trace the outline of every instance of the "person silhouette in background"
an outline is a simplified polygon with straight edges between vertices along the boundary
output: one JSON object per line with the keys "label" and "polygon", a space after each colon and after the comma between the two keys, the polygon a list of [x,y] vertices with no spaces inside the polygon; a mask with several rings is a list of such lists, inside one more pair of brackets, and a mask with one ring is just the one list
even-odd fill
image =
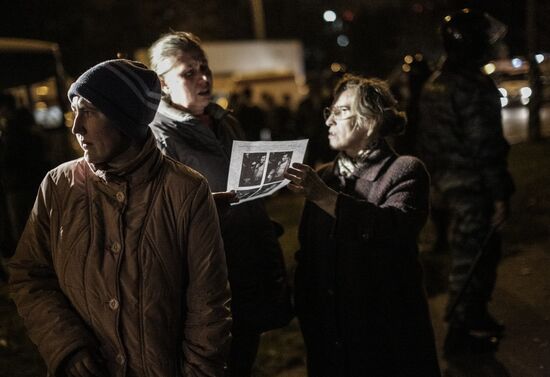
{"label": "person silhouette in background", "polygon": [[418,126],[419,110],[419,103],[422,89],[425,83],[432,74],[432,69],[422,54],[418,53],[410,57],[414,60],[407,64],[408,72],[404,72],[407,97],[403,101],[404,109],[407,115],[407,125],[403,134],[395,137],[393,145],[397,153],[404,155],[415,155],[416,151],[416,135]]}
{"label": "person silhouette in background", "polygon": [[298,138],[303,138],[308,139],[308,146],[305,158],[305,162],[310,165],[315,166],[318,164],[330,161],[336,155],[326,145],[325,141],[328,135],[326,127],[323,126],[323,109],[330,105],[330,97],[325,85],[315,80],[308,82],[309,90],[308,95],[300,101],[296,114],[296,134]]}
{"label": "person silhouette in background", "polygon": [[[446,355],[451,356],[464,352],[491,352],[496,350],[497,340],[503,335],[504,327],[487,310],[494,289],[497,275],[497,266],[501,256],[501,240],[500,233],[508,215],[509,200],[514,190],[514,183],[507,167],[509,145],[503,135],[501,114],[500,93],[490,77],[482,73],[481,67],[494,58],[496,45],[506,32],[506,27],[489,15],[478,10],[466,8],[447,16],[442,20],[441,31],[446,57],[441,69],[434,73],[424,87],[420,102],[420,118],[418,132],[418,155],[426,164],[431,175],[432,195],[449,213],[449,240],[452,260],[449,278],[449,297],[447,312],[451,316],[444,349]],[[479,260],[467,286],[468,274],[482,249],[483,257]],[[464,289],[464,293],[458,302],[459,293]]]}
{"label": "person silhouette in background", "polygon": [[253,90],[250,86],[246,86],[242,91],[239,97],[239,101],[237,105],[234,109],[234,114],[241,124],[247,139],[251,141],[257,141],[261,139],[260,134],[261,130],[265,128],[266,118],[265,112],[260,107],[253,103]]}

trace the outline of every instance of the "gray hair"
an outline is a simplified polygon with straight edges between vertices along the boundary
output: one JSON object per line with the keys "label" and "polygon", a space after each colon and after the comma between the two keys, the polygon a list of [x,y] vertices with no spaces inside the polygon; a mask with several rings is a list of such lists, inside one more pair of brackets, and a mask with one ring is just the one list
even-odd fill
{"label": "gray hair", "polygon": [[377,129],[376,132],[382,137],[393,135],[397,135],[403,132],[407,121],[405,113],[397,109],[397,102],[393,96],[386,82],[376,78],[367,78],[355,75],[347,74],[337,83],[334,92],[334,98],[336,98],[345,91],[349,89],[355,91],[355,94],[351,106],[351,110],[357,117],[357,124],[360,125],[368,124],[368,120],[375,120],[374,125]]}

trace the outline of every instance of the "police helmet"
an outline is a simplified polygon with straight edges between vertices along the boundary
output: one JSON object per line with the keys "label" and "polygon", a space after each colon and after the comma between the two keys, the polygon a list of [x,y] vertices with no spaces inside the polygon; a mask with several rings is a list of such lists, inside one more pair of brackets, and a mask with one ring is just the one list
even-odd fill
{"label": "police helmet", "polygon": [[451,58],[462,60],[465,64],[469,62],[483,64],[492,58],[493,51],[493,47],[497,42],[503,38],[506,33],[507,29],[505,25],[488,14],[481,11],[469,8],[464,9],[444,17],[441,27],[441,33],[443,40],[444,47],[448,56]]}

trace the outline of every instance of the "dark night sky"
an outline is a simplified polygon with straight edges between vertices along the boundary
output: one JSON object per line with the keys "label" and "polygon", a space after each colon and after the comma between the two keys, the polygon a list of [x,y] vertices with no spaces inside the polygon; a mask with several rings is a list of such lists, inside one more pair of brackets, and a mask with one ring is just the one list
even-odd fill
{"label": "dark night sky", "polygon": [[[524,54],[526,45],[525,26],[525,0],[473,0],[467,1],[437,0],[395,0],[391,1],[359,0],[264,0],[267,37],[274,39],[286,38],[301,39],[304,43],[309,68],[317,68],[332,61],[341,61],[360,72],[382,75],[387,74],[388,69],[399,62],[399,57],[407,53],[422,52],[434,57],[441,53],[436,31],[439,19],[451,10],[466,6],[476,7],[487,11],[508,25],[509,31],[506,40],[512,55]],[[74,76],[91,65],[101,60],[114,57],[117,51],[130,53],[139,47],[147,46],[168,29],[193,31],[204,40],[237,39],[253,39],[249,0],[165,0],[147,1],[125,0],[97,0],[77,1],[55,0],[19,0],[3,2],[0,18],[0,37],[22,37],[55,41],[60,44],[67,71]],[[543,16],[550,13],[550,1],[538,0],[539,49],[550,52],[549,31]],[[322,10],[332,8],[341,15],[347,10],[352,12],[354,19],[344,23],[339,31],[322,22]],[[338,47],[334,41],[339,33],[348,34],[352,43],[346,48]]]}

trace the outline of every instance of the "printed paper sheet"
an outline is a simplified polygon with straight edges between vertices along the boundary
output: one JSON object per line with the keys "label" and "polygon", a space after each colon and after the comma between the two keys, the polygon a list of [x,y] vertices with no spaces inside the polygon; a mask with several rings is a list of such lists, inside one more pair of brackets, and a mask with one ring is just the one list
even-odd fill
{"label": "printed paper sheet", "polygon": [[238,141],[233,142],[232,152],[227,187],[227,191],[235,191],[240,200],[237,204],[262,197],[268,196],[287,185],[289,181],[283,177],[284,171],[295,162],[303,162],[308,140],[276,141],[258,141],[254,142]]}

